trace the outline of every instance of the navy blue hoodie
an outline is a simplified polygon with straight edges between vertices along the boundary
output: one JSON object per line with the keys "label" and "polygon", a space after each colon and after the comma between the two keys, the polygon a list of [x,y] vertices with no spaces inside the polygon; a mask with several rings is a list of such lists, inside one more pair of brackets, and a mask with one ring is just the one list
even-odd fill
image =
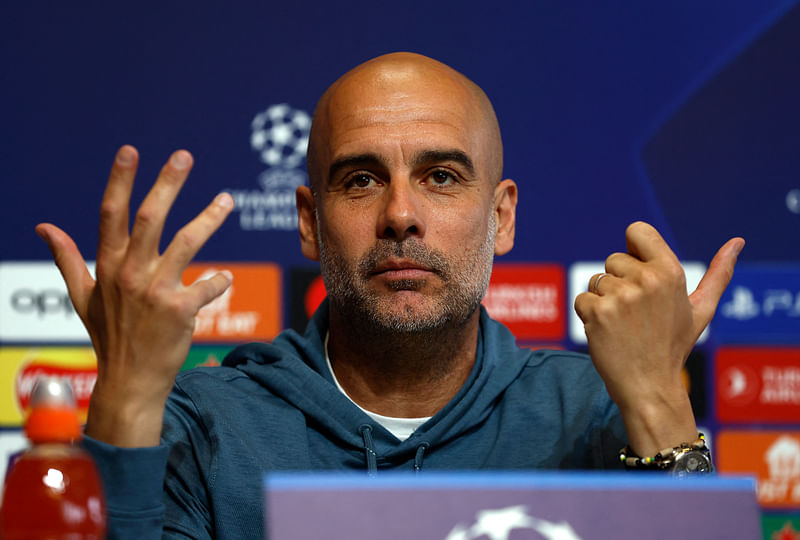
{"label": "navy blue hoodie", "polygon": [[303,335],[286,330],[271,344],[254,343],[238,347],[227,356],[222,367],[194,369],[180,374],[167,404],[160,448],[120,449],[89,439],[83,444],[94,454],[107,486],[111,538],[155,538],[185,535],[194,538],[263,538],[262,476],[266,471],[362,470],[371,475],[390,470],[401,471],[501,469],[618,468],[617,452],[625,443],[621,418],[588,356],[569,352],[520,350],[510,332],[482,311],[475,364],[466,383],[446,406],[402,442],[370,418],[335,387],[325,359],[324,340],[328,325],[326,304],[322,304]]}

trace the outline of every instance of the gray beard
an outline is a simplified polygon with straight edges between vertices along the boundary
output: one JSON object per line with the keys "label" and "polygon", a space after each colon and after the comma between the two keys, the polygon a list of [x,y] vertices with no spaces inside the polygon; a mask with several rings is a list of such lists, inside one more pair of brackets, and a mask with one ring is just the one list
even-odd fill
{"label": "gray beard", "polygon": [[[331,308],[350,326],[362,333],[396,338],[411,337],[420,338],[425,334],[434,335],[447,328],[463,326],[478,308],[486,292],[491,275],[496,227],[494,212],[490,214],[488,233],[476,253],[465,254],[460,258],[448,260],[442,253],[428,248],[413,236],[401,242],[380,239],[362,258],[356,268],[351,268],[339,254],[330,252],[323,241],[318,227],[317,233],[322,274]],[[402,312],[393,311],[388,304],[392,301],[377,295],[367,289],[369,277],[377,266],[389,257],[408,259],[433,270],[445,285],[441,293],[430,306],[420,309],[410,305]],[[395,280],[388,284],[394,290],[413,290],[421,284],[415,280]]]}

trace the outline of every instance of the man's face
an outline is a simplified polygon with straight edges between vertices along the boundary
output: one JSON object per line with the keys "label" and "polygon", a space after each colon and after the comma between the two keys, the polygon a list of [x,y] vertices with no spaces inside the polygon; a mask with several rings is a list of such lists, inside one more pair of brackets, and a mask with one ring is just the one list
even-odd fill
{"label": "man's face", "polygon": [[392,331],[419,332],[452,323],[462,324],[474,314],[488,286],[495,246],[494,193],[496,178],[489,178],[488,148],[476,117],[481,115],[467,90],[451,82],[450,87],[438,80],[420,81],[417,73],[404,80],[402,74],[394,74],[388,80],[379,78],[340,88],[332,97],[328,109],[326,147],[317,159],[321,179],[317,196],[317,237],[321,267],[332,308],[358,320]]}

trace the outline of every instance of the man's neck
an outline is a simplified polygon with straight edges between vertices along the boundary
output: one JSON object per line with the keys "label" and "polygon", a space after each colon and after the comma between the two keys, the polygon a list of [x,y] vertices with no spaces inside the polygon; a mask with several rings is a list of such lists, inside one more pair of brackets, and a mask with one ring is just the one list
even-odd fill
{"label": "man's neck", "polygon": [[331,310],[328,352],[337,379],[350,398],[363,408],[385,416],[414,418],[432,416],[447,404],[465,383],[475,362],[479,325],[479,309],[463,324],[425,332],[405,333],[388,332],[370,333]]}

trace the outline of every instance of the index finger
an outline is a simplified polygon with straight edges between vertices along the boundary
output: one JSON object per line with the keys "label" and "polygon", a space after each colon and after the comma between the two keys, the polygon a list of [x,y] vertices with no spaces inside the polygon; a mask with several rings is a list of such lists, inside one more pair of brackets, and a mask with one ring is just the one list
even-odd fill
{"label": "index finger", "polygon": [[125,145],[118,150],[101,203],[98,256],[102,253],[126,248],[128,237],[129,215],[129,206],[133,183],[138,163],[138,152],[133,146]]}
{"label": "index finger", "polygon": [[677,257],[658,231],[653,226],[641,221],[630,224],[626,230],[626,244],[628,253],[633,256],[644,262],[659,260],[667,260],[678,261]]}

